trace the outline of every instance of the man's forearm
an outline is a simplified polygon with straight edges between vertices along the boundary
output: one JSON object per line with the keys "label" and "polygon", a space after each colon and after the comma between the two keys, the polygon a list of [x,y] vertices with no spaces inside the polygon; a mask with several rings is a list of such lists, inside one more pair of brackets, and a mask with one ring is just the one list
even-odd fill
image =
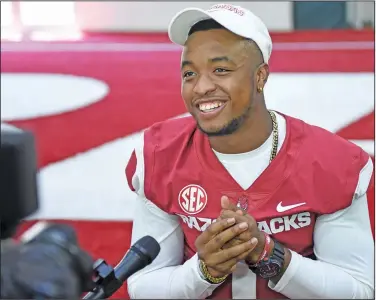
{"label": "man's forearm", "polygon": [[211,295],[214,290],[218,285],[212,285],[201,278],[198,271],[198,264],[197,255],[196,255],[182,265],[176,266],[166,267],[148,272],[138,276],[137,275],[128,282],[128,291],[131,299],[173,299],[204,299]]}
{"label": "man's forearm", "polygon": [[291,262],[285,272],[276,285],[271,281],[269,281],[269,287],[278,292],[290,298],[321,299],[373,299],[373,288],[359,281],[342,269],[330,264],[305,258],[291,250]]}

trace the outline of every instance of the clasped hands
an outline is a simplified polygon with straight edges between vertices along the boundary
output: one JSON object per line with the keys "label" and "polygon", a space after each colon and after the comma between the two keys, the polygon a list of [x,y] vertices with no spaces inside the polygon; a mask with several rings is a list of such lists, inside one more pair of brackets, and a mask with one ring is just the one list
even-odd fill
{"label": "clasped hands", "polygon": [[228,275],[235,271],[237,262],[244,260],[251,264],[256,262],[264,250],[265,242],[265,236],[263,232],[258,229],[257,223],[253,217],[245,213],[230,201],[227,196],[222,196],[221,201],[222,210],[220,215],[215,222],[210,225],[196,240],[195,244],[199,259],[204,262],[211,276],[218,278]]}

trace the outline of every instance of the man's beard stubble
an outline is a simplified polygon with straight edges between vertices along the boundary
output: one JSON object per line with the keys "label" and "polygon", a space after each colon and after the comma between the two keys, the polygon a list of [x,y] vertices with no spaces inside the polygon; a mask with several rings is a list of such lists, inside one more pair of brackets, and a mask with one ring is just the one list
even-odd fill
{"label": "man's beard stubble", "polygon": [[234,133],[244,124],[245,120],[249,117],[252,106],[250,102],[250,104],[240,116],[234,118],[229,122],[221,128],[211,131],[207,131],[200,126],[199,122],[196,121],[198,129],[209,137],[216,137],[230,135]]}

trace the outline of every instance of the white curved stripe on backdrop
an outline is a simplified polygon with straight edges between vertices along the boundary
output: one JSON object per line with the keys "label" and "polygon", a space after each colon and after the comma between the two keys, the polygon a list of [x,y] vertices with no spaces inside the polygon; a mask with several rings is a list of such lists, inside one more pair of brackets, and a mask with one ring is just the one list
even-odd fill
{"label": "white curved stripe on backdrop", "polygon": [[[44,116],[48,116],[75,110],[95,103],[103,99],[107,94],[109,90],[108,85],[104,82],[93,78],[62,74],[28,73],[1,73],[1,121],[7,121],[34,118]],[[69,97],[66,96],[69,91]]]}
{"label": "white curved stripe on backdrop", "polygon": [[[133,148],[133,140],[138,133],[116,140],[73,157],[50,165],[42,169],[39,176],[41,201],[41,210],[31,218],[45,218],[50,219],[59,218],[66,219],[109,220],[131,220],[134,210],[134,195],[128,188],[124,173],[124,168]],[[300,118],[311,124],[318,125],[331,131],[336,131],[358,120],[374,110],[374,83],[372,74],[357,73],[310,73],[304,74],[289,73],[285,74],[272,74],[267,84],[266,95],[269,108]],[[361,141],[353,140],[373,155],[373,141]]]}

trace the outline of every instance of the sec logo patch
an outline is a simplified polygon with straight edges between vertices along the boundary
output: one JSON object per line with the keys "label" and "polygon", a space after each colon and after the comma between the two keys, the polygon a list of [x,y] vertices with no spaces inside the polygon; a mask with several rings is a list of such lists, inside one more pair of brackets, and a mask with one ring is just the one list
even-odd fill
{"label": "sec logo patch", "polygon": [[198,213],[200,212],[206,207],[207,203],[207,196],[206,192],[201,186],[193,184],[184,187],[180,192],[178,197],[178,201],[181,208],[185,213],[193,215]]}

